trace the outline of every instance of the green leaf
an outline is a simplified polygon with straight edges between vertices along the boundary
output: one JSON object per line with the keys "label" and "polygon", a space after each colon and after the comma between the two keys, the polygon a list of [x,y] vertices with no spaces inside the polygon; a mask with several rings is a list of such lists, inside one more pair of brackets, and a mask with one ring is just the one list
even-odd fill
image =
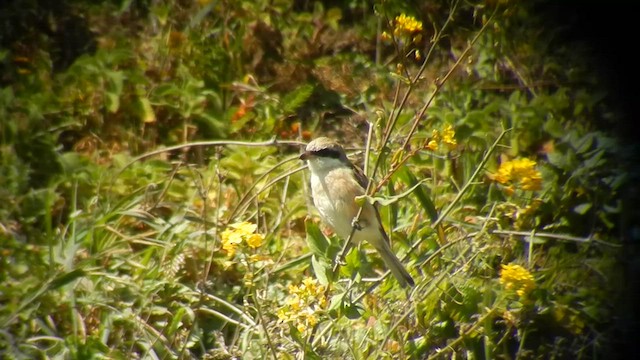
{"label": "green leaf", "polygon": [[156,122],[156,117],[152,107],[151,103],[147,97],[137,97],[137,101],[136,112],[138,116],[143,123],[151,123]]}
{"label": "green leaf", "polygon": [[106,84],[105,91],[106,107],[109,112],[114,113],[119,109],[120,101],[120,97],[122,93],[123,89],[124,76],[121,71],[110,71],[106,73]]}
{"label": "green leaf", "polygon": [[582,136],[572,142],[573,147],[575,148],[577,153],[580,154],[584,153],[591,149],[593,145],[595,136],[593,133],[589,133],[584,136]]}
{"label": "green leaf", "polygon": [[306,241],[312,253],[323,258],[326,258],[330,244],[327,239],[321,231],[316,223],[315,223],[310,219],[305,219]]}
{"label": "green leaf", "polygon": [[357,304],[355,304],[350,302],[346,304],[345,304],[343,308],[343,312],[346,317],[353,320],[361,318],[364,313],[364,311],[362,307]]}
{"label": "green leaf", "polygon": [[432,222],[436,221],[438,217],[438,213],[435,206],[428,195],[425,191],[423,187],[417,186],[423,183],[426,179],[419,182],[417,179],[405,165],[397,173],[400,178],[403,182],[409,186],[416,189],[413,193],[429,217]]}
{"label": "green leaf", "polygon": [[564,169],[567,167],[568,162],[564,154],[561,153],[557,151],[553,151],[555,152],[548,153],[547,156],[549,163],[557,167],[557,168]]}
{"label": "green leaf", "polygon": [[557,138],[561,137],[565,134],[565,130],[560,122],[554,117],[552,117],[546,121],[545,122],[543,126],[544,130],[553,136]]}
{"label": "green leaf", "polygon": [[284,96],[283,100],[282,98],[283,109],[285,113],[290,113],[295,112],[298,108],[304,104],[313,92],[314,88],[311,84],[306,84],[299,87]]}
{"label": "green leaf", "polygon": [[304,338],[293,323],[289,323],[289,329],[291,337],[296,341],[301,344],[303,344],[305,343],[305,339]]}
{"label": "green leaf", "polygon": [[293,269],[301,266],[302,264],[306,268],[308,263],[308,259],[314,255],[307,253],[302,255],[287,262],[273,270],[273,273],[276,274],[289,271],[293,271]]}
{"label": "green leaf", "polygon": [[591,203],[585,203],[578,205],[573,208],[573,211],[577,213],[577,214],[584,215],[591,209],[592,205]]}
{"label": "green leaf", "polygon": [[56,289],[66,285],[77,279],[86,275],[85,271],[81,269],[75,269],[75,270],[59,275],[51,281],[48,285],[48,290]]}
{"label": "green leaf", "polygon": [[327,286],[330,281],[330,276],[332,272],[332,267],[330,262],[323,258],[319,258],[319,257],[313,254],[311,261],[313,270],[315,275],[317,279],[322,285]]}
{"label": "green leaf", "polygon": [[340,8],[334,7],[329,9],[326,13],[325,17],[325,21],[336,31],[339,27],[339,23],[342,18],[342,12]]}
{"label": "green leaf", "polygon": [[168,336],[173,336],[177,330],[178,328],[182,323],[182,319],[186,313],[186,309],[183,307],[177,310],[173,316],[171,321],[169,325],[165,330],[165,334]]}
{"label": "green leaf", "polygon": [[357,273],[360,268],[362,263],[360,257],[360,252],[355,245],[346,255],[344,258],[345,265],[343,265],[341,269],[345,271],[345,275],[350,276],[354,273]]}
{"label": "green leaf", "polygon": [[331,298],[330,303],[328,308],[328,312],[332,317],[336,318],[341,314],[341,310],[343,307],[344,301],[346,297],[347,293],[340,293],[335,295]]}
{"label": "green leaf", "polygon": [[119,108],[120,102],[119,95],[112,93],[107,92],[105,95],[105,105],[107,109],[110,113],[115,113]]}
{"label": "green leaf", "polygon": [[547,243],[547,240],[544,238],[533,236],[534,237],[528,236],[526,236],[522,239],[527,243],[532,243],[538,245]]}

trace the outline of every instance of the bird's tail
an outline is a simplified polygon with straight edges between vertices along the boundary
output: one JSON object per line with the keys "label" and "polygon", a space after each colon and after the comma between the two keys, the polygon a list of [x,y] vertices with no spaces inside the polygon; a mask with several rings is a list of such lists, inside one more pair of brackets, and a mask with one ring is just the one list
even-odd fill
{"label": "bird's tail", "polygon": [[415,284],[414,280],[404,267],[400,261],[395,255],[387,242],[383,242],[379,246],[375,246],[384,262],[387,267],[400,284],[403,287],[410,286],[414,286]]}

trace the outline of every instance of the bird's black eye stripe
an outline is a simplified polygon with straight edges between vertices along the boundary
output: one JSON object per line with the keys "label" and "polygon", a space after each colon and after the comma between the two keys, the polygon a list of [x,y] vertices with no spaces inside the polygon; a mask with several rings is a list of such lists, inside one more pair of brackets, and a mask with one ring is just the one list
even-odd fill
{"label": "bird's black eye stripe", "polygon": [[339,151],[334,149],[326,148],[315,151],[312,151],[313,155],[320,157],[334,158],[338,159],[341,155]]}

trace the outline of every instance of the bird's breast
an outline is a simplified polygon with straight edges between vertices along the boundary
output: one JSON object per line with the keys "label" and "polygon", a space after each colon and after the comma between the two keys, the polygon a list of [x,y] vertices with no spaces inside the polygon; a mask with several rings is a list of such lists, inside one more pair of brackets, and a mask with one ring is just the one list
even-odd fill
{"label": "bird's breast", "polygon": [[312,175],[311,180],[311,187],[314,204],[319,212],[324,222],[328,224],[336,233],[341,238],[346,239],[350,235],[352,227],[352,221],[358,213],[359,207],[355,202],[355,197],[364,194],[364,190],[354,179],[350,169],[335,169],[323,175],[325,176]]}

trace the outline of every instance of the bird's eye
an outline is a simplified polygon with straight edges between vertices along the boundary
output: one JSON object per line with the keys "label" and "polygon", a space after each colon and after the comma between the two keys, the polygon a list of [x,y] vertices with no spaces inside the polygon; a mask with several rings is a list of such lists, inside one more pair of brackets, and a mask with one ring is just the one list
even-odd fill
{"label": "bird's eye", "polygon": [[319,157],[336,158],[336,159],[340,158],[340,152],[337,150],[329,148],[325,148],[313,152],[313,154]]}

